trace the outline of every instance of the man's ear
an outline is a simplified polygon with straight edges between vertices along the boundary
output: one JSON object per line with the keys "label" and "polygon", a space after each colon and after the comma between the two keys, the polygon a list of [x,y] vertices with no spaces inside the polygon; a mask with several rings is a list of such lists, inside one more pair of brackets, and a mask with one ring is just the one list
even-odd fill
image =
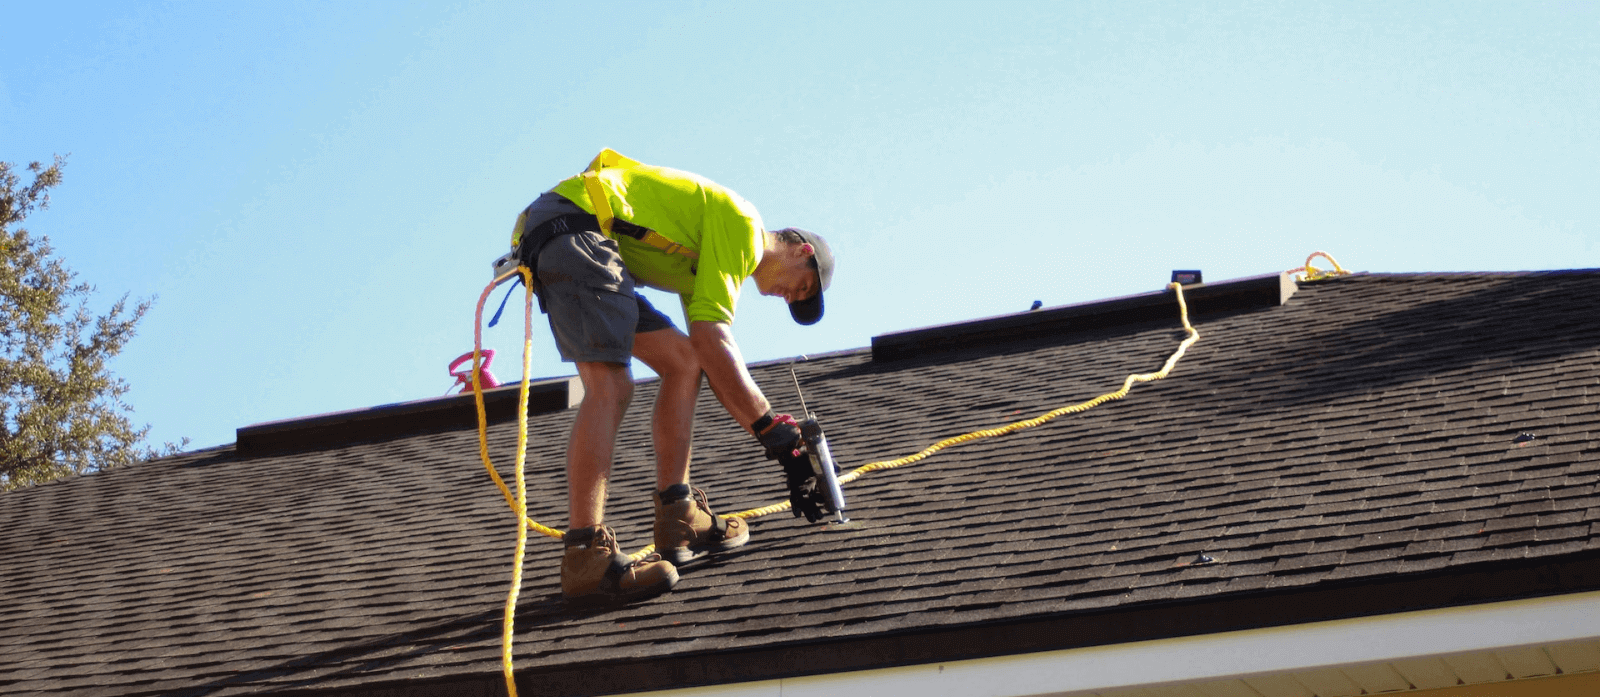
{"label": "man's ear", "polygon": [[800,246],[799,250],[804,256],[809,257],[815,256],[815,248],[809,243],[804,243]]}

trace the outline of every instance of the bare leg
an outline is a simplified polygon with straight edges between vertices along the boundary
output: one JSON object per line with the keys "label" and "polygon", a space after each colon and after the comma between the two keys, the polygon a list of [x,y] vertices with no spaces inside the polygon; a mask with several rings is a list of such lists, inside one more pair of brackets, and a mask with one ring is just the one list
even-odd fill
{"label": "bare leg", "polygon": [[603,524],[607,485],[612,464],[616,435],[632,395],[633,381],[627,365],[607,362],[580,362],[576,364],[585,392],[569,438],[567,457],[569,500],[569,528],[574,529]]}
{"label": "bare leg", "polygon": [[689,473],[695,405],[702,381],[702,371],[688,337],[674,328],[636,334],[633,354],[660,376],[659,390],[654,409],[652,433],[656,456],[656,490],[661,491],[674,484],[687,484],[690,479]]}

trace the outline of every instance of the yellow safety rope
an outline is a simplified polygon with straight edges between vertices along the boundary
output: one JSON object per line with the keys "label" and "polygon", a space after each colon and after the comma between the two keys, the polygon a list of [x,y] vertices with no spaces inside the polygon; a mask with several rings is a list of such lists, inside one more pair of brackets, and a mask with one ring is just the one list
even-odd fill
{"label": "yellow safety rope", "polygon": [[[1024,420],[1001,427],[976,431],[940,441],[915,454],[894,460],[868,463],[840,477],[840,485],[852,482],[871,472],[896,468],[922,460],[945,448],[981,439],[993,437],[1040,425],[1066,414],[1079,413],[1113,400],[1121,399],[1127,395],[1135,382],[1149,382],[1165,378],[1190,346],[1199,339],[1199,334],[1189,322],[1181,284],[1172,283],[1167,287],[1174,290],[1178,301],[1181,321],[1188,335],[1160,369],[1153,373],[1128,375],[1120,389],[1079,404],[1060,408],[1031,419]],[[770,505],[729,514],[725,517],[749,519],[789,510],[791,505],[788,500]],[[655,550],[651,544],[630,556],[635,560],[643,558]]]}
{"label": "yellow safety rope", "polygon": [[[514,552],[512,583],[505,602],[502,627],[502,669],[510,697],[517,696],[514,674],[513,649],[515,608],[520,593],[528,532],[531,527],[542,533],[560,538],[559,532],[530,520],[526,514],[527,490],[525,476],[527,441],[527,406],[529,401],[532,345],[532,317],[533,297],[531,271],[525,265],[496,279],[485,289],[476,305],[472,383],[479,425],[480,455],[489,474],[518,518],[517,542]],[[493,466],[488,454],[486,412],[481,381],[482,311],[488,296],[497,285],[518,273],[522,275],[526,290],[523,374],[520,387],[517,414],[518,434],[515,464],[515,497],[509,490]]]}
{"label": "yellow safety rope", "polygon": [[[520,591],[527,536],[529,529],[560,540],[561,532],[532,520],[527,516],[525,470],[527,439],[527,407],[530,387],[533,295],[531,272],[524,266],[495,278],[485,289],[476,303],[472,384],[477,408],[481,459],[490,476],[518,518],[518,539],[514,557],[513,581],[505,606],[502,641],[502,667],[510,697],[517,695],[514,679],[513,646],[515,604]],[[482,312],[488,297],[497,286],[520,273],[526,287],[523,375],[519,394],[516,469],[516,494],[510,491],[494,467],[488,454],[486,413],[481,382]],[[1182,285],[1175,282],[1166,286],[1174,291],[1179,307],[1180,319],[1187,336],[1157,372],[1127,375],[1120,389],[1081,403],[1057,409],[1036,417],[997,428],[979,430],[937,442],[915,454],[893,460],[868,463],[840,477],[840,484],[850,483],[871,472],[896,468],[922,460],[945,448],[981,439],[994,437],[1037,426],[1064,415],[1083,412],[1107,402],[1127,397],[1136,382],[1150,382],[1165,378],[1200,336],[1189,321]],[[1301,281],[1313,281],[1350,274],[1328,253],[1316,250],[1307,259],[1305,265],[1285,273],[1302,273]],[[789,510],[791,503],[783,502],[734,513],[725,517],[748,519]],[[1334,265],[1332,271],[1312,267],[1312,261],[1320,255]],[[631,555],[637,561],[653,552],[654,546],[650,545]],[[608,149],[597,157],[590,169],[598,169],[607,153],[622,158]],[[602,219],[609,226],[609,204]]]}
{"label": "yellow safety rope", "polygon": [[[1353,272],[1346,270],[1328,253],[1321,251],[1316,251],[1307,257],[1305,264],[1301,267],[1284,272],[1290,274],[1302,273],[1298,280],[1302,282],[1311,282],[1338,276],[1348,275]],[[1312,261],[1320,255],[1334,265],[1332,270],[1326,270],[1318,269],[1312,266]]]}
{"label": "yellow safety rope", "polygon": [[[527,440],[527,407],[531,366],[531,337],[533,296],[530,272],[525,266],[497,278],[485,288],[477,303],[473,368],[473,388],[478,410],[480,454],[486,469],[519,520],[517,548],[514,557],[513,584],[506,603],[502,639],[502,666],[510,697],[516,697],[512,651],[515,604],[520,588],[527,533],[530,528],[553,538],[562,538],[561,532],[540,524],[527,516],[524,471]],[[488,454],[486,414],[480,380],[482,310],[494,288],[520,272],[529,289],[526,300],[523,374],[519,402],[515,496],[510,492],[493,466]],[[914,454],[898,459],[868,463],[840,477],[840,484],[852,482],[871,472],[896,468],[922,460],[945,448],[976,440],[994,437],[1037,426],[1064,415],[1083,412],[1106,402],[1124,398],[1136,382],[1150,382],[1165,378],[1200,335],[1189,322],[1182,285],[1174,282],[1167,286],[1175,292],[1182,324],[1187,336],[1158,372],[1128,375],[1120,389],[1078,404],[1060,408],[1035,417],[1001,427],[976,431],[940,441]],[[749,519],[789,510],[791,505],[787,500],[770,505],[731,514],[725,517]],[[632,560],[642,559],[655,551],[652,544],[631,555]]]}
{"label": "yellow safety rope", "polygon": [[[1128,375],[1120,389],[1078,404],[1057,409],[1033,418],[1017,422],[1001,427],[976,431],[940,441],[912,455],[893,460],[868,463],[840,477],[840,485],[852,482],[871,472],[896,468],[922,460],[945,448],[981,439],[994,437],[1037,426],[1064,415],[1083,412],[1106,402],[1124,398],[1135,382],[1150,382],[1166,377],[1190,346],[1199,339],[1199,333],[1190,324],[1181,284],[1174,282],[1167,287],[1175,291],[1180,311],[1180,318],[1187,336],[1159,371],[1152,373]],[[729,516],[748,519],[788,510],[791,503],[785,501],[775,504],[732,514]]]}
{"label": "yellow safety rope", "polygon": [[[486,287],[477,302],[475,317],[473,373],[473,387],[476,403],[479,427],[480,456],[488,473],[513,511],[525,514],[525,507],[519,509],[519,498],[514,496],[493,466],[488,453],[486,411],[479,377],[482,346],[482,313],[488,297],[498,285],[520,273],[524,279],[525,286],[530,288],[527,292],[525,315],[524,373],[519,396],[521,411],[525,414],[530,384],[531,356],[532,311],[534,294],[531,289],[531,270],[523,266],[499,276]],[[527,523],[530,528],[544,535],[558,539],[562,538],[562,532],[528,519]],[[524,461],[526,436],[524,422],[519,428],[519,451],[517,457],[519,463]]]}

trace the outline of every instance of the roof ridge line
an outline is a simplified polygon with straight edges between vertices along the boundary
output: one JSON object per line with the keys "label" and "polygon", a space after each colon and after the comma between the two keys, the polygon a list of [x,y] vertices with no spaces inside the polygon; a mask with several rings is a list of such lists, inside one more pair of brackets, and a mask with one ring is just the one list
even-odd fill
{"label": "roof ridge line", "polygon": [[[1177,297],[1169,287],[1157,291],[996,316],[877,335],[871,340],[874,361],[894,360],[932,352],[942,352],[977,346],[994,346],[1088,328],[1103,328],[1174,315],[1177,311]],[[1192,314],[1283,305],[1299,286],[1286,271],[1213,283],[1184,286],[1184,293]]]}

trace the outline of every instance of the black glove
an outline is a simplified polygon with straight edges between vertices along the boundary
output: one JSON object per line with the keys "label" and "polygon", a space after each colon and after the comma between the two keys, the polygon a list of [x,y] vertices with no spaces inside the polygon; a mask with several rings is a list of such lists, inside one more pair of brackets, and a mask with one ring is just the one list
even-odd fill
{"label": "black glove", "polygon": [[770,411],[751,425],[752,429],[759,441],[765,447],[767,459],[779,459],[801,448],[802,433],[797,423],[792,416],[785,414],[774,415]]}
{"label": "black glove", "polygon": [[809,455],[803,452],[797,455],[791,454],[778,458],[784,469],[793,515],[797,517],[804,515],[809,522],[815,522],[825,517],[826,495],[813,470]]}
{"label": "black glove", "polygon": [[805,452],[801,431],[791,415],[774,415],[769,412],[751,426],[765,450],[767,458],[776,460],[782,465],[790,497],[791,509],[795,516],[805,515],[808,521],[815,522],[823,518],[825,514],[822,506],[826,496],[818,482],[809,457]]}

